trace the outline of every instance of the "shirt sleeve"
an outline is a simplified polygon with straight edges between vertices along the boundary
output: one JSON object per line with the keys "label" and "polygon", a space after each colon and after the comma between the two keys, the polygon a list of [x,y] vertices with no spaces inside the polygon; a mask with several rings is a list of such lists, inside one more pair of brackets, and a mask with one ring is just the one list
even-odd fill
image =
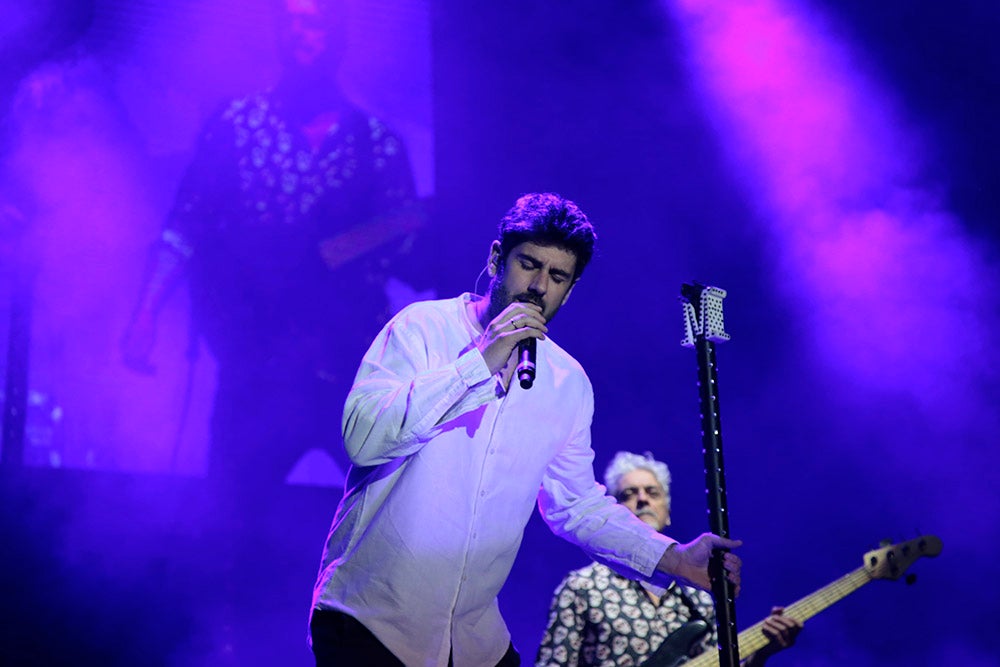
{"label": "shirt sleeve", "polygon": [[204,240],[221,222],[224,206],[231,206],[238,188],[235,181],[234,128],[221,111],[211,118],[204,126],[198,139],[194,156],[182,175],[176,195],[164,225],[160,240],[185,258],[190,258],[202,244]]}
{"label": "shirt sleeve", "polygon": [[407,206],[416,198],[414,180],[409,157],[404,142],[375,117],[368,117],[368,124],[371,146],[371,160],[379,198],[383,205],[383,210],[375,213],[383,213]]}
{"label": "shirt sleeve", "polygon": [[[346,402],[343,421],[343,434],[348,455],[353,463],[360,466],[377,465],[413,454],[440,432],[443,424],[496,398],[496,382],[477,348],[471,345],[449,363],[433,367],[429,360],[430,328],[420,322],[420,303],[404,310],[386,326],[374,341],[364,357]],[[440,345],[446,341],[433,341]]]}
{"label": "shirt sleeve", "polygon": [[[579,398],[582,406],[576,427],[564,446],[549,464],[543,477],[539,498],[539,508],[541,515],[554,533],[580,546],[593,558],[629,578],[653,581],[656,566],[666,549],[677,542],[657,532],[607,495],[605,487],[596,482],[593,471],[593,453],[590,431],[593,412],[593,391],[587,380]],[[662,583],[662,577],[657,577],[656,583]]]}
{"label": "shirt sleeve", "polygon": [[535,667],[578,666],[586,621],[585,615],[587,608],[586,592],[572,586],[575,574],[571,574],[567,576],[556,590],[551,604],[547,628],[540,644],[536,657]]}

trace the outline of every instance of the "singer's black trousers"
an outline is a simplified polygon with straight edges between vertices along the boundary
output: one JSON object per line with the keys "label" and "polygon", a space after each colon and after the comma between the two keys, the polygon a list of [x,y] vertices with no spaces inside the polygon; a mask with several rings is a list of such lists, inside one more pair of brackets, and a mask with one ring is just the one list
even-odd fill
{"label": "singer's black trousers", "polygon": [[[314,610],[310,625],[311,629],[312,645],[317,667],[355,667],[362,665],[369,667],[404,667],[402,662],[393,654],[362,624],[351,616],[340,612],[328,610]],[[519,667],[521,663],[519,655],[511,644],[506,653],[496,667]]]}

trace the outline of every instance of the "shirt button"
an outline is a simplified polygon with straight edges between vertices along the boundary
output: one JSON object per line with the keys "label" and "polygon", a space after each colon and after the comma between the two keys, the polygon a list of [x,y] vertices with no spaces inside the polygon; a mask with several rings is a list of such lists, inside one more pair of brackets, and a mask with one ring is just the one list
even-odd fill
{"label": "shirt button", "polygon": [[490,451],[491,454],[495,454],[496,453],[496,449],[494,448],[493,447]]}
{"label": "shirt button", "polygon": [[486,493],[485,490],[482,490],[480,494],[482,498],[483,497],[487,494]]}

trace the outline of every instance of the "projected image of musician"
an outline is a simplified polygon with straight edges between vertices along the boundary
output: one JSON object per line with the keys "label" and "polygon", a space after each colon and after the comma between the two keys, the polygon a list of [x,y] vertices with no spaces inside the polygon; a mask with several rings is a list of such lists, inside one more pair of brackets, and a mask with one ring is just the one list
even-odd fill
{"label": "projected image of musician", "polygon": [[[660,667],[677,665],[683,658],[710,650],[714,653],[717,642],[715,610],[712,597],[708,592],[674,582],[665,588],[643,581],[628,578],[601,563],[594,563],[586,567],[570,572],[555,591],[547,627],[537,654],[536,667],[570,666],[575,667],[627,664]],[[608,466],[604,479],[608,493],[648,525],[659,531],[670,525],[670,473],[666,464],[647,455],[619,452]],[[775,607],[762,628],[770,641],[766,647],[746,657],[741,664],[751,667],[763,665],[773,654],[792,645],[802,627],[800,622],[783,614],[783,608]]]}
{"label": "projected image of musician", "polygon": [[337,73],[347,49],[346,21],[339,0],[282,0],[277,2],[282,76],[274,88],[231,101],[203,128],[195,157],[187,169],[160,238],[155,243],[138,303],[121,345],[126,362],[139,372],[151,372],[158,311],[183,276],[189,282],[196,336],[204,338],[218,365],[217,391],[214,400],[208,473],[225,492],[255,498],[260,490],[282,484],[297,460],[309,449],[322,448],[338,461],[341,477],[347,465],[338,442],[337,415],[350,385],[358,356],[391,313],[386,288],[420,225],[409,158],[402,140],[380,119],[354,105],[338,85]]}

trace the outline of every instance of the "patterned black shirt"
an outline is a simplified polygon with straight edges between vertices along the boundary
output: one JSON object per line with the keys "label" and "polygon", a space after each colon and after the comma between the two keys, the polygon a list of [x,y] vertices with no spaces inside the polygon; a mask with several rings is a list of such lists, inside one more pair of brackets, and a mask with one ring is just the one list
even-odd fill
{"label": "patterned black shirt", "polygon": [[557,589],[551,607],[548,626],[537,654],[536,667],[568,666],[607,667],[626,667],[640,665],[673,633],[689,621],[700,618],[709,624],[711,631],[701,642],[704,648],[716,645],[714,604],[709,593],[685,586],[681,587],[683,595],[674,584],[663,593],[658,604],[654,603],[641,584],[617,574],[605,565],[595,564],[569,573]]}
{"label": "patterned black shirt", "polygon": [[324,239],[406,212],[415,200],[412,174],[403,143],[381,121],[359,109],[347,107],[314,147],[295,121],[304,113],[297,108],[298,101],[277,89],[233,101],[205,127],[195,158],[184,175],[162,240],[191,261],[191,286],[197,322],[216,355],[243,366],[249,361],[284,353],[282,364],[318,368],[331,373],[331,353],[350,362],[338,374],[353,375],[354,365],[389,314],[383,286],[408,241],[402,236],[388,239],[375,249],[334,270],[327,268],[319,249]]}

